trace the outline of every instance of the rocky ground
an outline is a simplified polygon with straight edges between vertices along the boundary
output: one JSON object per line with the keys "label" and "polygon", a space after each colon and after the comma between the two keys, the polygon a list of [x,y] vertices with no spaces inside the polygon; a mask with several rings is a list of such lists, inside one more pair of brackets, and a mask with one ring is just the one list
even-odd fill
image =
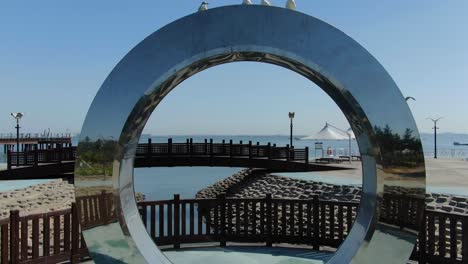
{"label": "rocky ground", "polygon": [[[238,198],[259,198],[264,197],[268,194],[272,194],[273,198],[286,198],[309,199],[316,195],[322,200],[359,202],[361,197],[361,187],[352,185],[337,185],[320,182],[308,181],[273,175],[263,170],[257,169],[247,169],[241,171],[198,192],[196,198],[213,198],[225,192],[227,197]],[[426,195],[426,204],[428,209],[445,212],[453,212],[461,214],[468,214],[468,196],[457,196],[445,194],[430,193]],[[391,193],[400,194],[406,191],[393,187],[389,187]]]}

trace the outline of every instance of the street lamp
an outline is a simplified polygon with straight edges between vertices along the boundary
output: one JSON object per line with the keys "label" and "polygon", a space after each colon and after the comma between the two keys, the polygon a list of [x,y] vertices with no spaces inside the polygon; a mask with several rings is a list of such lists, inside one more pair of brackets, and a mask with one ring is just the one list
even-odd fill
{"label": "street lamp", "polygon": [[437,129],[440,129],[437,126],[437,122],[444,117],[441,117],[437,119],[430,118],[426,118],[430,120],[434,123],[434,128],[433,126],[434,132],[434,158],[437,159]]}
{"label": "street lamp", "polygon": [[19,166],[19,153],[18,155],[19,149],[20,140],[19,137],[19,130],[20,128],[19,123],[20,119],[25,115],[22,113],[19,112],[15,113],[11,113],[11,116],[16,119],[17,124],[15,128],[16,128],[17,132],[17,145],[16,149],[17,155],[16,154],[17,160],[17,166]]}
{"label": "street lamp", "polygon": [[17,124],[15,128],[16,128],[17,132],[17,150],[15,151],[19,152],[19,141],[20,143],[19,136],[19,130],[20,128],[19,123],[20,119],[25,115],[22,113],[19,112],[15,113],[11,113],[11,116],[16,119]]}
{"label": "street lamp", "polygon": [[290,146],[292,149],[293,145],[293,120],[295,116],[295,112],[289,112],[290,124]]}

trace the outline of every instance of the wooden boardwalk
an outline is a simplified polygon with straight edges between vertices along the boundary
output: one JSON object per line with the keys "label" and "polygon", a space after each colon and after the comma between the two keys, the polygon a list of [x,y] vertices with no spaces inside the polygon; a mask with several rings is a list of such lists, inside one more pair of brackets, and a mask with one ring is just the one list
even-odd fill
{"label": "wooden boardwalk", "polygon": [[[234,167],[255,168],[263,168],[273,172],[296,172],[342,170],[347,168],[320,164],[310,163],[308,155],[309,151],[307,147],[302,149],[287,146],[281,147],[269,143],[265,145],[241,142],[235,144],[232,140],[215,143],[210,139],[200,143],[194,143],[192,139],[187,139],[186,143],[173,143],[171,138],[167,143],[152,143],[150,138],[147,143],[139,144],[136,152],[135,167],[157,167],[190,166]],[[76,147],[64,147],[60,145],[56,148],[48,149],[35,149],[23,152],[7,152],[7,170],[0,172],[0,180],[29,179],[62,178],[73,173],[76,156]]]}

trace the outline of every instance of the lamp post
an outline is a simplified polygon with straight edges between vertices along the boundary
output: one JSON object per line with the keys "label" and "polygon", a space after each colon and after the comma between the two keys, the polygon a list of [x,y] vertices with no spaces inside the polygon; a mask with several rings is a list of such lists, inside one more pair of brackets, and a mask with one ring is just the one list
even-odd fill
{"label": "lamp post", "polygon": [[295,112],[289,112],[290,124],[290,146],[292,149],[293,145],[293,120],[295,116]]}
{"label": "lamp post", "polygon": [[426,118],[430,120],[434,123],[434,128],[433,126],[434,132],[434,159],[437,159],[437,129],[440,129],[437,126],[437,122],[444,117],[441,117],[436,119],[430,118]]}
{"label": "lamp post", "polygon": [[19,154],[18,156],[20,142],[19,135],[19,130],[20,128],[19,123],[20,119],[25,115],[22,113],[18,112],[16,113],[11,113],[11,116],[16,119],[17,124],[15,128],[16,128],[17,132],[17,138],[16,142],[17,140],[16,145],[17,145],[16,149],[17,155],[16,154],[17,160],[17,167],[19,164]]}

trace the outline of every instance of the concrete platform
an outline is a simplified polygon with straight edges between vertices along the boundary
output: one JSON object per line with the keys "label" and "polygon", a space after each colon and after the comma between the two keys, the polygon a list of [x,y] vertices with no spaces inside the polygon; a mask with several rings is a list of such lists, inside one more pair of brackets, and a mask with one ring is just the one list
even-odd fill
{"label": "concrete platform", "polygon": [[300,249],[281,247],[271,247],[273,248],[263,247],[229,246],[224,248],[216,247],[207,247],[164,251],[164,254],[175,264],[216,264],[220,263],[227,264],[262,264],[266,263],[271,264],[322,264],[329,260],[333,254],[332,252],[323,252],[304,249]]}

